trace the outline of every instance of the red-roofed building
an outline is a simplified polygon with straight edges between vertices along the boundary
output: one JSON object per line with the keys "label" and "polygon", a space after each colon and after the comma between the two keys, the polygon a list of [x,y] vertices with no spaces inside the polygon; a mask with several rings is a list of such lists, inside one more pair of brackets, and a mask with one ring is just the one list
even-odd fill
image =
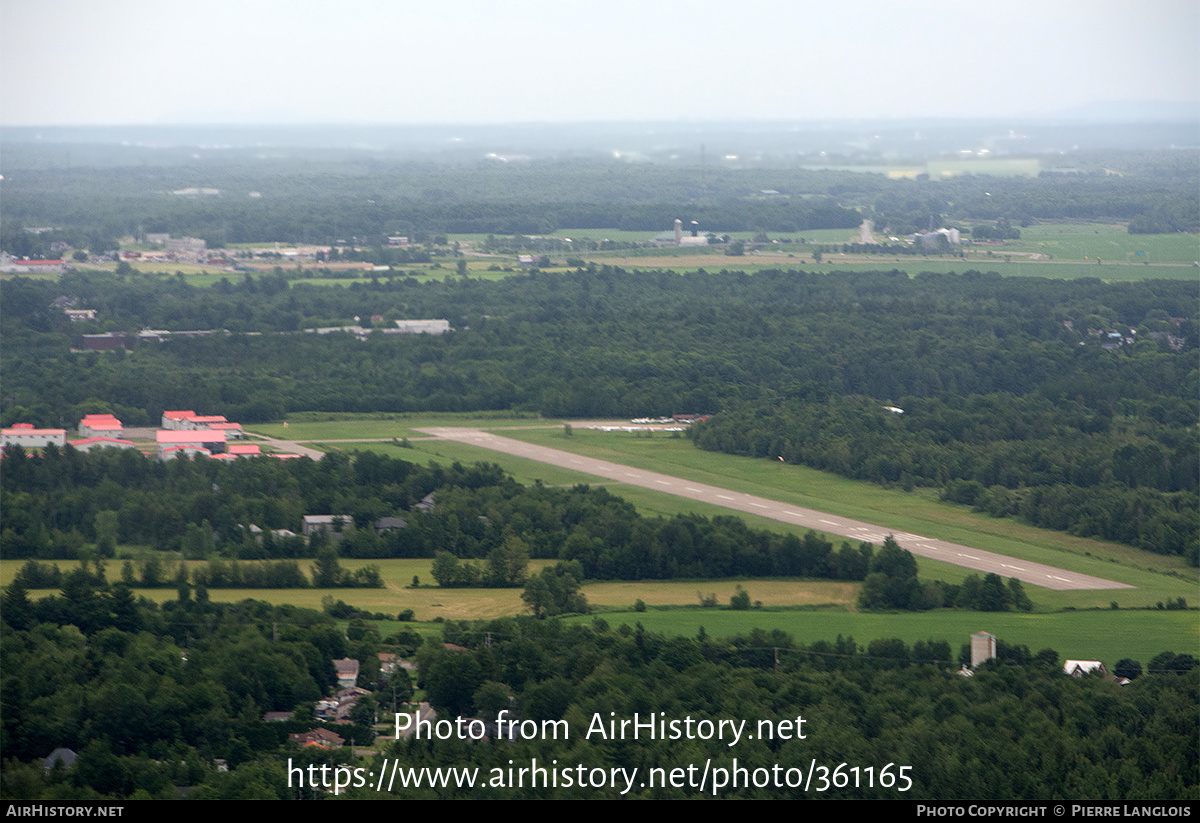
{"label": "red-roofed building", "polygon": [[244,435],[243,428],[240,423],[230,422],[218,422],[208,424],[207,428],[211,430],[227,432],[228,440],[241,439]]}
{"label": "red-roofed building", "polygon": [[84,416],[78,426],[79,434],[85,438],[102,437],[119,437],[124,429],[121,421],[110,414],[90,414]]}
{"label": "red-roofed building", "polygon": [[[177,448],[183,446],[196,450],[205,451],[208,455],[226,452],[226,436],[224,432],[214,431],[179,431],[159,430],[156,434],[156,439],[160,459],[168,459],[179,455]],[[184,452],[192,457],[192,453]]]}
{"label": "red-roofed building", "polygon": [[186,428],[184,421],[196,414],[191,410],[178,410],[176,411],[164,411],[161,420],[161,428],[171,430],[182,430]]}
{"label": "red-roofed building", "polygon": [[187,427],[194,430],[201,430],[210,429],[213,424],[223,424],[229,422],[225,416],[217,415],[194,415],[186,419]]}
{"label": "red-roofed building", "polygon": [[41,448],[49,445],[64,446],[66,442],[66,429],[36,429],[32,424],[18,423],[12,427],[0,430],[0,446],[6,447],[19,445],[25,448]]}

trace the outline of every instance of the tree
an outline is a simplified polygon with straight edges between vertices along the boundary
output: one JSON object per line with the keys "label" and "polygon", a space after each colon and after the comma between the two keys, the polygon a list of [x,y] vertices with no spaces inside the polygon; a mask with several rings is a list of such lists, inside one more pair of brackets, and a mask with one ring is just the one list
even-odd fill
{"label": "tree", "polygon": [[112,557],[118,540],[119,526],[118,512],[110,510],[102,510],[95,515],[94,524],[96,535],[96,548],[99,555],[106,557]]}
{"label": "tree", "polygon": [[1138,661],[1128,658],[1124,658],[1118,662],[1114,668],[1114,674],[1118,677],[1134,680],[1142,675],[1142,666]]}
{"label": "tree", "polygon": [[336,548],[331,545],[326,545],[318,551],[316,563],[312,568],[313,586],[317,588],[334,588],[341,585],[344,573],[340,566]]}
{"label": "tree", "polygon": [[578,561],[558,562],[555,566],[545,568],[538,574],[530,578],[522,594],[522,599],[538,619],[566,613],[585,613],[589,610],[586,598],[579,590],[582,569]]}
{"label": "tree", "polygon": [[528,545],[513,533],[509,532],[502,545],[492,550],[487,557],[488,569],[487,581],[492,587],[518,587],[525,581],[529,555]]}

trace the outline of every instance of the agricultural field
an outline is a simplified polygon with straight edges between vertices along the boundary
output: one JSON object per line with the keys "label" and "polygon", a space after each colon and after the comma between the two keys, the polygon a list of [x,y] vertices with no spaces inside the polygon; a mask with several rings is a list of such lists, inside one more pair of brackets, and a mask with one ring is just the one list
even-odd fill
{"label": "agricultural field", "polygon": [[[699,608],[686,610],[659,610],[610,612],[599,615],[612,626],[642,624],[647,630],[671,636],[696,636],[702,626],[709,637],[723,638],[748,633],[753,629],[781,630],[802,643],[852,636],[863,647],[873,639],[900,638],[910,645],[917,641],[948,640],[955,655],[973,632],[988,631],[1007,643],[1026,645],[1033,652],[1052,647],[1062,659],[1101,659],[1110,670],[1118,660],[1129,657],[1144,663],[1164,650],[1195,650],[1200,642],[1200,630],[1195,611],[1081,611],[1046,614],[985,613],[942,610],[932,612],[855,614],[836,610],[791,610],[738,611]],[[564,618],[571,622],[590,623],[592,616]],[[747,591],[756,598],[754,584],[747,584]]]}
{"label": "agricultural field", "polygon": [[1200,235],[1184,233],[1166,234],[1129,234],[1124,226],[1104,224],[1043,224],[1021,229],[1021,239],[1006,243],[1014,248],[1052,255],[1057,260],[1061,259],[1080,261],[1101,259],[1106,266],[1110,263],[1156,264],[1163,263],[1183,263],[1189,265],[1200,259]]}

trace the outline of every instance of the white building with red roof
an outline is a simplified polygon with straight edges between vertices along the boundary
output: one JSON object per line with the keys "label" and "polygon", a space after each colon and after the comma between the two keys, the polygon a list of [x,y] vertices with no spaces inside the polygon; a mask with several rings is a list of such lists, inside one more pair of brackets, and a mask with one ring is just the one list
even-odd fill
{"label": "white building with red roof", "polygon": [[182,430],[186,428],[185,421],[189,418],[194,416],[195,412],[191,410],[177,410],[173,411],[164,411],[161,420],[161,428],[171,430]]}
{"label": "white building with red roof", "polygon": [[104,437],[119,438],[123,431],[123,425],[121,421],[110,414],[88,414],[83,417],[78,426],[78,432],[85,438]]}
{"label": "white building with red roof", "polygon": [[28,423],[18,423],[9,428],[0,429],[0,446],[4,447],[20,445],[24,448],[41,448],[49,445],[64,446],[66,442],[66,429],[39,429]]}
{"label": "white building with red roof", "polygon": [[[182,455],[196,456],[202,452],[207,456],[226,452],[226,432],[197,430],[185,431],[159,430],[156,434],[159,459],[168,459]],[[186,447],[182,452],[179,447]]]}

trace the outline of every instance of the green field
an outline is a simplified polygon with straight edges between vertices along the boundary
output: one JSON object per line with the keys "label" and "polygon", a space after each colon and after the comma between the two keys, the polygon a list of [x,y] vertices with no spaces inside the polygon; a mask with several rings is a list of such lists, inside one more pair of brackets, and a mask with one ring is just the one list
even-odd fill
{"label": "green field", "polygon": [[985,175],[1001,177],[1037,177],[1041,169],[1041,161],[1037,159],[1007,158],[969,158],[962,159],[931,160],[926,163],[926,171],[931,179],[967,175]]}
{"label": "green field", "polygon": [[[857,613],[852,610],[859,584],[841,582],[751,579],[738,581],[727,580],[604,582],[587,584],[582,589],[601,616],[612,625],[643,623],[649,630],[669,635],[694,636],[702,625],[711,637],[729,637],[755,628],[783,630],[802,642],[853,635],[861,645],[878,638],[898,637],[910,644],[918,640],[945,639],[956,649],[973,631],[992,631],[1007,642],[1028,645],[1031,650],[1052,647],[1063,657],[1104,660],[1110,667],[1120,658],[1132,657],[1144,663],[1163,650],[1190,651],[1200,643],[1200,624],[1195,611],[1117,610],[1062,611],[1051,613],[986,613],[944,610],[922,613]],[[213,589],[208,596],[215,602],[237,602],[246,598],[320,609],[325,598],[340,599],[359,609],[393,615],[411,608],[418,623],[383,622],[379,628],[384,635],[408,626],[426,634],[438,631],[433,619],[483,620],[525,613],[519,589],[443,589],[431,586],[430,559],[388,559],[360,562],[378,565],[387,583],[386,589]],[[746,612],[699,608],[699,594],[717,594],[718,603],[726,603],[739,585],[766,608]],[[160,603],[178,598],[174,588],[135,589],[135,594]],[[0,562],[0,582],[7,584],[23,562]],[[650,606],[646,612],[633,612],[632,603],[640,598]],[[417,574],[424,585],[419,589],[406,588]],[[55,561],[65,571],[78,565],[73,561]],[[531,561],[531,570],[538,570],[549,561]],[[52,591],[32,591],[34,597],[58,594]],[[109,563],[110,578],[119,566],[119,560]],[[342,565],[356,568],[360,561],[348,560]],[[655,608],[680,604],[688,608]],[[568,619],[589,622],[591,616]],[[302,569],[313,561],[301,560]],[[1042,590],[1030,589],[1035,598]]]}
{"label": "green field", "polygon": [[1021,229],[1021,239],[1005,243],[1007,247],[1053,255],[1055,260],[1102,260],[1106,266],[1110,263],[1133,263],[1140,266],[1144,263],[1179,263],[1190,264],[1200,259],[1200,235],[1183,233],[1142,235],[1129,234],[1123,226],[1102,224],[1048,224],[1036,225]]}
{"label": "green field", "polygon": [[[1032,652],[1052,647],[1062,659],[1101,659],[1110,670],[1119,659],[1130,657],[1144,664],[1163,650],[1194,654],[1200,642],[1200,625],[1195,611],[1083,611],[1046,614],[985,613],[941,610],[926,613],[858,614],[828,610],[785,611],[651,610],[644,612],[623,611],[600,615],[612,626],[643,624],[647,630],[671,636],[695,636],[702,625],[709,637],[722,638],[748,633],[754,628],[783,630],[802,644],[850,636],[863,647],[872,639],[900,638],[910,645],[919,640],[947,640],[955,654],[974,632],[989,631],[1007,643],[1027,645]],[[592,617],[571,617],[568,621],[589,623]]]}
{"label": "green field", "polygon": [[[533,415],[526,417],[513,412],[495,413],[478,412],[474,413],[404,413],[375,415],[371,419],[343,414],[298,413],[289,416],[287,429],[282,423],[253,424],[245,430],[252,434],[262,434],[279,439],[308,442],[360,439],[387,440],[398,438],[428,436],[416,431],[416,427],[445,426],[483,427],[537,425],[547,422]],[[551,421],[550,425],[562,425]]]}

